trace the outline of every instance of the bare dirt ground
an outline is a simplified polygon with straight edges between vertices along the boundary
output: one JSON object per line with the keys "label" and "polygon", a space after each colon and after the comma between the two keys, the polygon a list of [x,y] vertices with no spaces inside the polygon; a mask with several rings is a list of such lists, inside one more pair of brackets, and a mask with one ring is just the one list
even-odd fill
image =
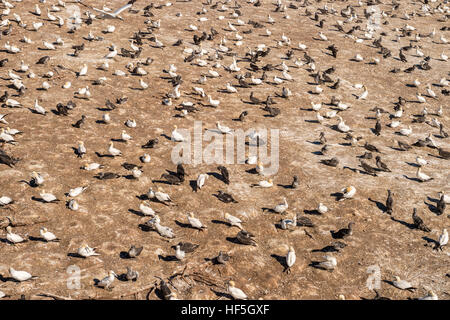
{"label": "bare dirt ground", "polygon": [[[0,208],[0,218],[32,221],[36,216],[48,222],[16,227],[12,231],[32,238],[27,242],[11,246],[6,240],[6,231],[0,231],[0,290],[12,298],[43,299],[39,294],[46,293],[77,299],[158,299],[155,290],[146,295],[154,283],[183,271],[186,277],[174,277],[172,289],[180,299],[223,299],[227,281],[231,279],[252,299],[335,299],[341,294],[350,299],[375,296],[366,286],[369,266],[379,265],[382,280],[393,281],[394,274],[410,282],[419,289],[414,293],[399,290],[382,281],[380,293],[395,300],[423,296],[430,288],[442,299],[449,299],[449,249],[432,250],[443,229],[449,227],[449,211],[437,216],[434,207],[440,190],[450,193],[449,161],[439,157],[436,149],[414,147],[408,152],[398,151],[395,140],[412,143],[430,134],[440,147],[450,150],[449,139],[441,138],[437,127],[411,121],[427,106],[429,120],[436,118],[449,130],[449,99],[437,85],[441,78],[449,79],[449,63],[441,60],[441,53],[449,54],[449,45],[441,43],[440,36],[450,39],[447,22],[438,21],[446,14],[438,12],[425,16],[421,1],[403,1],[395,12],[389,1],[384,0],[376,7],[387,13],[371,39],[358,43],[334,27],[337,20],[347,20],[339,12],[352,4],[359,18],[344,24],[345,31],[358,24],[361,28],[352,35],[363,38],[366,31],[365,4],[359,7],[357,1],[312,1],[306,8],[299,2],[292,2],[296,7],[278,13],[272,1],[261,1],[261,7],[239,0],[242,27],[232,15],[236,3],[228,2],[226,12],[198,0],[150,9],[154,16],[145,18],[143,8],[151,2],[139,0],[133,7],[139,12],[122,12],[123,21],[95,19],[72,34],[47,19],[46,9],[58,1],[52,0],[40,5],[42,16],[32,14],[36,1],[9,1],[15,6],[7,17],[13,26],[11,34],[0,37],[0,48],[8,41],[21,49],[21,53],[0,52],[0,58],[9,60],[1,70],[0,89],[22,104],[22,108],[0,108],[10,126],[23,131],[15,145],[5,144],[1,149],[22,160],[13,168],[0,164],[0,196],[9,196],[16,202]],[[175,170],[170,154],[175,142],[168,140],[174,127],[192,129],[194,120],[201,120],[204,128],[215,128],[216,120],[234,129],[269,128],[280,129],[279,171],[273,176],[274,186],[269,189],[250,188],[262,177],[248,172],[254,165],[227,165],[231,179],[229,186],[211,175],[201,190],[195,194],[189,183],[201,173],[217,172],[216,165],[186,165],[187,179],[181,186],[151,183],[167,170]],[[250,88],[240,88],[234,74],[213,66],[199,67],[185,61],[184,48],[198,48],[192,41],[194,34],[209,33],[211,26],[220,33],[213,40],[201,42],[204,49],[211,50],[226,36],[226,46],[236,53],[241,75],[251,70],[244,54],[262,43],[272,50],[257,66],[286,64],[293,79],[277,86],[270,83],[275,75],[281,77],[281,70],[268,71],[266,83]],[[157,202],[150,202],[153,209],[159,212],[162,224],[175,230],[176,239],[168,240],[140,225],[150,218],[139,214],[140,196],[161,185],[177,205],[169,207]],[[319,124],[310,102],[323,102],[321,115],[333,108],[328,104],[333,95],[351,107],[339,113],[357,136],[362,136],[358,146],[346,146],[345,134],[333,129],[338,122],[336,117]],[[343,241],[348,245],[335,255],[339,264],[332,273],[308,265],[322,258],[324,252],[314,252],[334,242],[329,231],[346,227],[350,221],[356,223],[353,235]],[[320,72],[335,66],[332,80],[341,79],[341,87],[334,91],[325,83],[321,95],[310,94],[316,85],[307,65],[298,67],[293,63],[305,55],[301,50],[293,50],[295,56],[286,60],[287,50],[298,47],[303,42]],[[413,127],[411,136],[401,138],[388,124],[389,114],[381,114],[382,134],[376,137],[371,131],[375,124],[375,113],[369,109],[380,107],[391,113],[399,95],[407,100],[399,128]],[[377,146],[392,172],[379,172],[377,178],[361,173],[357,156],[364,154],[364,141]],[[282,202],[283,197],[287,198],[289,214],[307,215],[317,226],[282,230],[276,226],[283,216],[262,210]],[[423,60],[414,49],[405,52],[408,63],[398,60],[398,48],[408,45],[418,32],[424,36],[434,29],[435,37],[423,37],[416,43],[430,60],[431,70],[391,73],[394,68],[405,69]],[[224,211],[243,219],[245,229],[255,234],[258,247],[239,245],[233,240],[239,230],[222,223]],[[120,48],[130,49],[130,40],[138,30],[147,31],[149,19],[161,22],[151,35],[144,36],[141,56],[136,59],[120,56]],[[110,269],[121,275],[129,265],[141,274],[137,282],[115,280],[113,289],[109,291],[94,287],[94,279],[103,279]],[[173,89],[163,70],[173,63],[182,79],[181,96],[169,107],[160,102]],[[143,174],[139,180],[122,178],[104,181],[93,178],[99,171],[130,175],[121,165],[125,162],[143,165]],[[252,90],[260,100],[272,95],[282,113],[276,117],[267,117],[261,106],[246,103]],[[134,138],[126,143],[114,142],[124,157],[99,157],[96,153],[105,154],[110,139],[118,139],[123,129]],[[171,261],[178,241],[189,241],[201,245],[183,261]],[[68,189],[86,185],[90,187],[77,198],[81,210],[71,211],[65,205]],[[110,111],[111,124],[100,124],[106,99],[114,100],[123,96],[129,97],[127,102]],[[418,154],[430,163],[422,170],[435,179],[425,183],[414,180],[417,168],[413,165]],[[74,265],[81,269],[81,289],[67,289],[67,268]],[[432,231],[428,233],[407,227],[414,207]],[[384,203],[388,188],[394,192],[394,220],[370,199]],[[144,61],[148,56],[154,60],[149,66],[141,66],[149,75],[132,75],[124,66],[130,62]],[[30,272],[38,279],[20,283],[10,280],[9,267]],[[22,77],[27,92],[21,97],[10,85],[8,69]],[[207,100],[192,94],[192,86],[201,87],[221,103],[218,108],[207,107]],[[98,250],[99,256],[83,259],[73,255],[84,241]],[[119,54],[111,60],[109,71],[97,70],[112,43],[119,47]],[[290,274],[282,273],[288,246],[295,247],[297,260]],[[194,101],[199,111],[182,118],[174,108],[184,101]],[[331,195],[350,185],[358,189],[354,199],[339,202]],[[192,212],[209,228],[201,232],[186,226],[186,212]],[[78,104],[66,117],[53,113],[58,102],[66,104],[70,99]],[[59,237],[61,242],[49,243],[37,240],[42,225]],[[33,200],[43,188],[63,201],[48,204]],[[21,180],[29,181],[32,170],[46,178],[44,185],[34,189]],[[122,254],[133,244],[145,247],[138,259],[124,259]],[[232,253],[232,260],[227,265],[216,265],[209,261],[221,251]],[[425,84],[431,84],[438,99],[426,97],[426,104],[417,103],[416,91],[426,94]],[[66,1],[66,8],[52,14],[68,18],[67,8],[76,5],[86,20],[85,11],[96,12],[83,5]],[[382,43],[393,55],[385,60],[372,42],[385,32]],[[230,193],[240,202],[225,204],[212,195],[220,190]],[[326,6],[338,12],[318,15],[325,20],[323,29],[313,19],[315,11]],[[202,85],[193,83],[210,69],[218,71],[222,77],[209,79]],[[322,146],[315,143],[323,130],[330,148],[326,156],[318,153]],[[88,6],[118,8],[124,2],[94,0]],[[54,51],[42,50],[43,41],[54,42],[58,36],[65,42]],[[32,80],[18,71],[22,59],[38,77]],[[83,141],[88,153],[81,160],[73,153],[78,141]],[[88,85],[92,95],[88,100],[76,98],[75,91]],[[106,168],[88,172],[79,168],[89,162],[100,162]],[[352,88],[355,83],[365,84],[369,92],[367,100],[355,99],[363,90]],[[234,24],[244,38],[240,47],[236,45],[235,32],[228,31],[228,22]],[[47,111],[45,116],[30,112],[36,98]],[[306,214],[315,209],[320,201],[330,209],[323,215]],[[319,160],[337,157],[341,162],[336,168],[323,165]],[[140,145],[157,136],[160,143],[153,149],[142,149]],[[276,97],[284,85],[294,93],[288,100]],[[396,41],[397,36],[407,23],[417,29]],[[299,176],[300,186],[295,190],[282,187],[291,183],[293,175]],[[227,81],[238,88],[236,95],[222,92]],[[336,59],[325,49],[333,43],[340,49]],[[87,76],[77,77],[72,70],[79,71],[84,63],[88,65]],[[19,14],[28,27],[23,28],[13,21],[13,13]],[[141,164],[138,158],[147,151],[151,156],[151,163]],[[71,46],[83,44],[86,48],[75,58]],[[90,32],[105,39],[101,41],[83,40]],[[244,109],[249,113],[244,122],[233,121]],[[44,55],[52,56],[48,64],[40,65],[35,62]],[[45,25],[37,32],[31,30],[31,23],[40,21]],[[130,118],[136,119],[137,128],[128,128],[123,124]],[[71,125],[86,115],[85,123],[80,130]],[[149,84],[148,90],[138,90],[140,77]],[[291,44],[277,45],[283,34],[290,38]],[[105,85],[92,85],[93,81],[103,76],[107,78]],[[165,48],[154,48],[153,35],[164,44]],[[224,55],[221,65],[230,66],[231,55]],[[102,33],[108,24],[117,27],[113,33]],[[39,89],[45,79],[52,87],[46,91]],[[319,31],[327,35],[328,41],[317,41]],[[418,88],[409,86],[415,78],[423,84]],[[127,72],[123,78],[112,74],[118,69]],[[253,28],[249,20],[261,23],[264,28]],[[56,73],[50,80],[41,77],[49,71]],[[351,60],[357,53],[365,59],[360,62]],[[31,45],[20,41],[25,35],[32,40]],[[442,1],[435,1],[429,7],[445,6]],[[188,31],[189,24],[197,25],[199,31]],[[72,81],[71,89],[61,88],[66,81]],[[370,64],[371,58],[380,58],[380,64]],[[433,115],[441,105],[443,116]],[[179,46],[171,46],[180,38],[184,42]],[[267,23],[269,14],[275,21],[274,25]],[[267,28],[273,33],[270,37],[265,36]],[[260,78],[262,70],[251,74]],[[208,11],[198,16],[203,6]],[[405,21],[405,12],[413,17]],[[313,15],[305,16],[305,8]],[[374,159],[366,161],[375,166]]]}

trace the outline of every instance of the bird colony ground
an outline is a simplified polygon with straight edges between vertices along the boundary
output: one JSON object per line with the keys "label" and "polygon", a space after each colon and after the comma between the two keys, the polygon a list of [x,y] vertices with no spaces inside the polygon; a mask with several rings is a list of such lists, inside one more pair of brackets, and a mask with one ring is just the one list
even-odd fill
{"label": "bird colony ground", "polygon": [[[0,164],[0,197],[7,196],[14,202],[0,206],[0,222],[29,241],[12,245],[4,228],[0,232],[0,290],[12,299],[44,299],[44,295],[70,299],[160,299],[159,282],[163,278],[179,299],[230,299],[227,286],[230,279],[252,299],[337,299],[340,294],[347,299],[374,298],[373,285],[382,296],[397,299],[422,297],[431,289],[441,300],[450,298],[448,246],[437,250],[440,235],[449,225],[449,210],[440,215],[437,206],[440,191],[450,194],[450,162],[438,148],[449,151],[450,144],[445,132],[450,125],[448,88],[449,72],[449,6],[447,1],[280,1],[192,1],[154,2],[138,0],[117,19],[102,19],[102,14],[92,8],[116,10],[126,3],[119,1],[60,2],[56,0],[42,2],[9,0],[3,1],[0,45],[2,62],[0,83],[2,99],[2,151],[19,161],[12,165]],[[202,129],[216,129],[216,122],[232,129],[279,129],[279,170],[268,177],[255,173],[256,164],[225,164],[231,180],[226,184],[215,163],[183,164],[186,173],[184,183],[173,185],[161,182],[161,174],[177,170],[170,156],[177,142],[171,140],[173,128],[193,130],[194,121],[202,121]],[[176,236],[171,240],[144,224],[153,217],[143,215],[139,207],[144,201],[158,213],[160,224],[171,228]],[[226,223],[225,212],[242,219],[242,228],[254,235],[257,246],[240,244],[235,237],[240,230]],[[175,258],[174,246],[180,242],[191,242],[200,246],[180,261]],[[300,222],[308,218],[315,227],[294,226],[283,231],[279,221],[297,215]],[[325,254],[334,256],[338,263],[332,272],[313,267],[313,262],[322,261]],[[145,198],[149,190],[159,188],[170,196],[174,205]],[[119,276],[107,291],[94,285],[112,270]],[[22,282],[14,281],[8,268],[28,272],[37,278]],[[428,162],[421,170],[433,179],[422,183],[416,176],[418,155]],[[344,228],[353,221],[353,234],[341,240],[334,239],[332,232]],[[100,255],[82,259],[76,252],[85,242]],[[412,293],[392,286],[395,275],[418,289]],[[284,272],[288,247],[293,246],[297,259],[289,272]],[[190,211],[208,228],[201,231],[191,227],[186,217]],[[350,185],[357,189],[354,196],[341,202],[336,194]],[[419,230],[412,221],[414,207],[430,232]],[[61,241],[42,241],[39,231],[44,226]],[[123,281],[127,266],[139,272],[138,281]],[[141,165],[142,174],[137,180],[123,163]],[[145,248],[136,259],[126,258],[131,245]],[[385,205],[388,188],[393,194],[393,213],[388,215]],[[60,201],[48,204],[40,199],[43,190],[56,196]],[[45,179],[37,188],[29,184],[33,170]],[[231,195],[238,202],[224,203],[216,196],[219,190]],[[347,245],[332,253],[322,249],[338,240]],[[285,198],[289,206],[282,215],[271,210]],[[87,190],[73,198],[66,195],[70,189],[87,185]],[[108,144],[112,141],[123,156],[108,157]],[[402,150],[397,140],[412,145],[421,139],[425,146]],[[220,250],[232,257],[226,264],[215,263]],[[210,175],[202,188],[194,191],[199,174]],[[251,185],[272,178],[274,186],[262,189]],[[371,152],[367,170],[361,167],[359,156]],[[82,170],[83,165],[95,162],[105,166],[93,171]],[[378,170],[374,157],[379,155],[390,171]],[[102,172],[113,172],[119,177],[106,180],[95,178]],[[79,140],[83,142],[87,152],[80,158],[76,155]],[[21,131],[8,143],[7,127]],[[78,210],[70,210],[66,205],[71,198],[79,204]],[[159,138],[153,148],[141,148],[148,140]],[[321,161],[337,157],[338,165],[328,166]],[[144,152],[151,156],[149,164],[139,161]],[[324,214],[317,213],[319,202],[329,209]],[[125,142],[121,140],[122,129],[133,138]],[[193,87],[204,88],[205,98],[195,92]],[[45,116],[35,109],[35,102],[46,110]],[[298,188],[290,188],[294,176],[298,176]],[[363,146],[367,143],[379,149],[374,153]],[[137,127],[127,127],[125,121],[134,119]],[[85,115],[81,128],[72,126]],[[181,106],[183,102],[194,102],[193,108]],[[221,103],[213,107],[207,96]],[[381,130],[377,136],[375,127],[378,118]],[[88,67],[85,75],[79,74],[84,64]],[[229,94],[226,84],[238,90]],[[111,117],[106,124],[102,119],[106,113]],[[339,115],[351,131],[340,124]],[[253,79],[263,79],[260,84],[253,84]],[[46,55],[50,60],[36,63]],[[322,131],[327,142],[318,138]],[[65,25],[58,26],[60,16]],[[36,14],[36,3],[42,14]]]}

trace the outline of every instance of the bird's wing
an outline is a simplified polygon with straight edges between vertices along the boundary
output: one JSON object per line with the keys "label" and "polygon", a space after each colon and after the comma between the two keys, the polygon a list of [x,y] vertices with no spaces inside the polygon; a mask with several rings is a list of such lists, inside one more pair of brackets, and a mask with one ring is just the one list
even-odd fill
{"label": "bird's wing", "polygon": [[113,12],[112,15],[116,16],[118,15],[125,10],[131,7],[133,5],[129,3],[127,4]]}

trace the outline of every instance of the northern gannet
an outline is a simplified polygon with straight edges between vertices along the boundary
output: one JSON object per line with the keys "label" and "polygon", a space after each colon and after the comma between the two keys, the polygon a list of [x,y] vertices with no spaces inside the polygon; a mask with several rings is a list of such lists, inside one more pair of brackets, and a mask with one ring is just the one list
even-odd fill
{"label": "northern gannet", "polygon": [[174,125],[174,129],[171,134],[171,137],[173,141],[180,142],[185,141],[185,139],[182,135],[182,134],[177,131],[177,127],[178,126]]}
{"label": "northern gannet", "polygon": [[50,193],[46,193],[45,190],[42,190],[42,192],[40,194],[41,199],[46,202],[48,203],[51,202],[55,202],[60,201],[57,198],[57,197]]}
{"label": "northern gannet", "polygon": [[356,188],[354,186],[350,186],[341,190],[342,196],[340,200],[339,201],[352,198],[355,194],[356,192]]}
{"label": "northern gannet", "polygon": [[69,190],[68,195],[70,197],[75,197],[79,195],[83,192],[89,187],[87,186],[83,186],[75,188]]}
{"label": "northern gannet", "polygon": [[97,283],[97,287],[106,288],[104,289],[110,290],[110,287],[114,280],[117,276],[114,272],[115,271],[110,270],[107,276],[98,282]]}
{"label": "northern gannet", "polygon": [[85,258],[92,256],[99,256],[100,254],[95,252],[96,248],[92,248],[87,245],[88,244],[84,244],[78,249],[77,254]]}
{"label": "northern gannet", "polygon": [[6,232],[7,232],[6,238],[10,243],[14,244],[24,242],[27,240],[18,234],[13,233],[12,230],[11,226],[7,226],[6,228]]}
{"label": "northern gannet", "polygon": [[219,121],[217,121],[216,124],[218,130],[223,134],[229,134],[233,133],[234,130],[228,127],[224,126],[221,125]]}
{"label": "northern gannet", "polygon": [[248,299],[247,295],[240,289],[235,287],[235,285],[234,281],[229,281],[228,286],[228,290],[232,297],[236,300],[244,300]]}
{"label": "northern gannet", "polygon": [[48,242],[55,241],[59,241],[59,240],[53,233],[48,231],[47,228],[43,227],[41,228],[40,229],[40,234],[43,239]]}
{"label": "northern gannet", "polygon": [[294,264],[296,260],[296,256],[294,248],[291,246],[290,245],[289,250],[286,256],[286,266],[287,266],[284,271],[288,273],[292,272],[291,271],[291,268]]}
{"label": "northern gannet", "polygon": [[71,199],[67,204],[67,206],[70,210],[77,211],[79,209],[79,205],[77,201],[75,199]]}
{"label": "northern gannet", "polygon": [[283,197],[283,203],[281,203],[275,206],[273,209],[274,212],[282,214],[283,213],[287,210],[289,206],[288,205],[287,201],[285,197]]}
{"label": "northern gannet", "polygon": [[409,282],[405,280],[401,280],[400,277],[396,276],[394,276],[394,281],[392,282],[393,286],[402,290],[407,290],[411,292],[414,292],[412,291],[418,288],[412,287],[412,286]]}
{"label": "northern gannet", "polygon": [[196,184],[196,185],[198,189],[201,189],[205,183],[206,179],[210,178],[208,174],[200,174],[197,179]]}
{"label": "northern gannet", "polygon": [[423,167],[418,167],[418,169],[416,175],[417,179],[421,182],[425,182],[433,179],[433,178],[429,176],[424,173],[421,172],[421,168]]}
{"label": "northern gannet", "polygon": [[32,279],[37,278],[36,276],[32,276],[31,274],[25,271],[20,271],[13,269],[15,268],[10,267],[9,270],[10,273],[12,278],[19,282],[26,281]]}
{"label": "northern gannet", "polygon": [[443,246],[447,245],[448,243],[449,237],[447,229],[443,229],[443,233],[439,236],[438,242],[437,249],[441,249],[442,251]]}
{"label": "northern gannet", "polygon": [[242,224],[241,226],[242,220],[234,216],[229,214],[230,213],[225,213],[224,216],[227,221],[230,225],[231,226],[235,226],[242,230]]}
{"label": "northern gannet", "polygon": [[176,248],[175,257],[179,260],[181,261],[182,260],[185,258],[185,252],[181,250],[180,245],[177,245]]}
{"label": "northern gannet", "polygon": [[201,221],[197,218],[196,219],[193,212],[189,212],[191,213],[188,213],[187,218],[189,223],[193,228],[201,230],[206,229],[207,227],[203,225]]}
{"label": "northern gannet", "polygon": [[113,146],[113,142],[112,141],[109,143],[108,154],[114,157],[117,156],[121,156],[122,154],[122,152],[118,149],[117,149]]}

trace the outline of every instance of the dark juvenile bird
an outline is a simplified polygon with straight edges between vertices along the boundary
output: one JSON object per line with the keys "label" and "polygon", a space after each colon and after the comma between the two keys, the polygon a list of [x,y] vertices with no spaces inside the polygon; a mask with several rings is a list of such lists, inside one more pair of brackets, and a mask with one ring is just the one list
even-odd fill
{"label": "dark juvenile bird", "polygon": [[450,151],[447,151],[441,148],[438,148],[439,156],[445,159],[450,160]]}
{"label": "dark juvenile bird", "polygon": [[303,215],[297,215],[296,220],[297,218],[297,226],[302,226],[314,228],[315,226],[311,219]]}
{"label": "dark juvenile bird", "polygon": [[376,170],[364,161],[365,160],[360,159],[360,164],[361,166],[364,170],[367,173],[374,176],[377,176],[376,172],[377,172]]}
{"label": "dark juvenile bird", "polygon": [[376,147],[373,145],[366,142],[365,143],[364,148],[369,151],[374,152],[376,152],[380,153],[380,152],[377,147]]}
{"label": "dark juvenile bird", "polygon": [[221,250],[216,258],[216,261],[220,264],[226,264],[226,262],[230,260],[231,256],[227,253],[222,252]]}
{"label": "dark juvenile bird", "polygon": [[414,207],[412,216],[413,220],[413,223],[414,227],[425,232],[429,232],[432,230],[426,226],[421,218],[418,216],[416,207],[415,209]]}
{"label": "dark juvenile bird", "polygon": [[374,134],[378,136],[380,135],[382,129],[381,124],[379,120],[377,120],[374,130]]}
{"label": "dark juvenile bird", "polygon": [[0,61],[0,67],[4,67],[9,60],[6,58],[2,59]]}
{"label": "dark juvenile bird", "polygon": [[184,178],[182,179],[177,175],[165,173],[164,172],[161,176],[161,178],[165,179],[166,182],[172,185],[179,185],[183,183],[184,182]]}
{"label": "dark juvenile bird", "polygon": [[281,110],[279,108],[267,106],[263,108],[263,110],[269,112],[269,114],[271,117],[275,117],[279,115],[281,112]]}
{"label": "dark juvenile bird", "polygon": [[129,250],[128,253],[128,257],[130,258],[134,258],[140,255],[143,249],[143,247],[135,247],[135,245],[132,245]]}
{"label": "dark juvenile bird", "polygon": [[393,211],[393,195],[391,191],[392,190],[388,190],[388,196],[386,200],[386,213],[390,214],[391,215]]}
{"label": "dark juvenile bird", "polygon": [[243,111],[239,116],[239,118],[238,116],[239,121],[243,122],[245,118],[248,114],[248,111]]}
{"label": "dark juvenile bird", "polygon": [[121,176],[117,174],[112,172],[102,172],[95,176],[95,177],[100,180],[102,180],[115,179],[120,177]]}
{"label": "dark juvenile bird", "polygon": [[219,190],[217,195],[215,196],[221,201],[227,203],[232,203],[230,202],[237,203],[239,202],[235,200],[232,195],[224,192],[220,190]]}
{"label": "dark juvenile bird", "polygon": [[380,156],[376,156],[376,164],[379,170],[387,172],[391,172],[391,171],[384,162],[383,163]]}
{"label": "dark juvenile bird", "polygon": [[162,294],[164,300],[170,300],[171,296],[172,298],[172,293],[170,289],[167,285],[164,280],[161,280],[160,285],[160,291]]}
{"label": "dark juvenile bird", "polygon": [[404,55],[401,49],[400,49],[399,53],[399,57],[402,62],[407,62],[406,56]]}
{"label": "dark juvenile bird", "polygon": [[292,180],[291,187],[292,189],[296,189],[299,185],[299,180],[297,176],[295,174],[293,177],[293,182]]}
{"label": "dark juvenile bird", "polygon": [[44,56],[40,58],[36,63],[37,64],[45,64],[50,60],[50,56]]}
{"label": "dark juvenile bird", "polygon": [[7,154],[2,150],[0,148],[0,164],[4,164],[7,165],[12,168],[20,159],[16,159],[12,157]]}
{"label": "dark juvenile bird", "polygon": [[436,205],[436,210],[438,215],[442,215],[444,212],[446,207],[446,203],[444,199],[445,194],[443,193],[442,192],[441,196]]}
{"label": "dark juvenile bird", "polygon": [[68,109],[66,105],[65,107],[62,103],[58,103],[56,107],[57,111],[59,115],[68,116]]}
{"label": "dark juvenile bird", "polygon": [[222,176],[222,180],[227,184],[231,183],[230,182],[229,177],[229,173],[226,167],[222,166],[219,166],[217,169],[219,170]]}
{"label": "dark juvenile bird", "polygon": [[397,141],[398,145],[400,150],[405,151],[410,150],[412,147],[408,144],[401,141]]}
{"label": "dark juvenile bird", "polygon": [[78,128],[82,127],[81,126],[84,122],[86,118],[86,116],[84,115],[82,115],[80,120],[78,120],[74,125],[73,123],[73,127]]}
{"label": "dark juvenile bird", "polygon": [[178,245],[180,246],[180,250],[185,252],[186,253],[191,253],[195,251],[199,246],[198,244],[194,244],[189,242],[179,242]]}
{"label": "dark juvenile bird", "polygon": [[252,238],[256,237],[251,233],[244,230],[240,230],[242,231],[239,231],[236,237],[237,240],[241,243],[245,245],[250,245],[257,246],[257,244],[255,240]]}
{"label": "dark juvenile bird", "polygon": [[142,148],[154,148],[155,145],[158,144],[159,141],[158,138],[154,138],[156,139],[150,139],[146,144],[142,145]]}
{"label": "dark juvenile bird", "polygon": [[332,234],[333,238],[338,239],[343,239],[352,235],[354,223],[352,222],[350,222],[347,228],[343,228],[339,230],[336,232],[332,231]]}
{"label": "dark juvenile bird", "polygon": [[319,139],[320,144],[325,144],[327,141],[326,137],[325,139],[325,134],[322,130],[322,132],[320,132]]}
{"label": "dark juvenile bird", "polygon": [[334,157],[330,159],[325,159],[321,160],[321,164],[322,163],[329,166],[336,167],[339,163],[339,159],[335,157]]}

